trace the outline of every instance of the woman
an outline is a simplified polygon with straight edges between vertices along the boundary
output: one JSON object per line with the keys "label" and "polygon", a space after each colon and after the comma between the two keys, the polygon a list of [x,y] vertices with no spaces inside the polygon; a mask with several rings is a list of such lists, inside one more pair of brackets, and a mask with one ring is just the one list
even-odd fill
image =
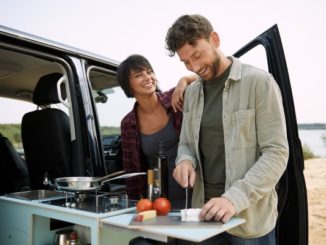
{"label": "woman", "polygon": [[[158,142],[162,139],[169,162],[169,199],[171,200],[173,208],[179,208],[184,207],[185,195],[184,191],[175,181],[172,176],[172,172],[175,166],[174,162],[177,152],[178,143],[182,120],[182,113],[176,109],[182,106],[182,98],[183,92],[188,84],[196,79],[197,75],[185,77],[180,80],[176,89],[173,88],[166,92],[161,92],[157,86],[157,80],[153,68],[147,59],[140,55],[131,55],[121,63],[118,69],[118,82],[128,98],[134,97],[136,101],[132,111],[127,114],[123,119],[121,123],[123,162],[124,169],[128,172],[137,172],[142,171],[146,172],[149,168],[153,168],[153,159],[158,150]],[[129,198],[137,200],[146,196],[147,186],[146,176],[126,179],[127,191]],[[174,92],[174,106],[172,106],[172,96]]]}

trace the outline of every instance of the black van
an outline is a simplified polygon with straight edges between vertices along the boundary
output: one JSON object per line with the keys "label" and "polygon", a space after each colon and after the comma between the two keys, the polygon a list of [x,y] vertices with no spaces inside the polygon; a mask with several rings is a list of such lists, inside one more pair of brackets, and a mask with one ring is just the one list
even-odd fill
{"label": "black van", "polygon": [[[101,125],[99,118],[101,117],[99,106],[119,108],[120,104],[112,104],[110,98],[113,94],[123,95],[116,92],[117,83],[116,74],[118,62],[107,58],[1,26],[0,27],[0,98],[7,98],[32,105],[33,110],[21,115],[21,134],[23,149],[23,158],[14,150],[13,146],[5,136],[0,137],[0,177],[1,195],[6,193],[32,189],[44,188],[44,180],[65,176],[103,176],[109,174],[109,167],[106,163],[102,141],[101,127],[110,125]],[[299,139],[294,105],[289,77],[278,27],[275,25],[249,43],[233,55],[245,60],[258,55],[264,66],[274,77],[281,88],[286,119],[290,154],[287,168],[278,185],[279,207],[279,215],[277,227],[278,245],[287,244],[308,245],[308,212],[306,187],[303,173],[304,165],[301,143]],[[10,113],[18,113],[14,109]],[[7,115],[1,115],[2,119]]]}

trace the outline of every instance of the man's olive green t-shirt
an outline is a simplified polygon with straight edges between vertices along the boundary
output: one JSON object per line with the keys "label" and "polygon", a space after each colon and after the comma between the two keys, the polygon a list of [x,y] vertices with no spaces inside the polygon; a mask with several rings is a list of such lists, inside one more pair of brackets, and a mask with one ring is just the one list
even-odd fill
{"label": "man's olive green t-shirt", "polygon": [[199,147],[201,154],[201,159],[203,164],[203,168],[205,192],[205,202],[214,197],[219,197],[225,192],[225,154],[223,129],[222,118],[222,95],[225,82],[230,72],[231,65],[229,66],[224,73],[214,80],[206,81],[204,83],[204,108],[201,121],[200,132]]}

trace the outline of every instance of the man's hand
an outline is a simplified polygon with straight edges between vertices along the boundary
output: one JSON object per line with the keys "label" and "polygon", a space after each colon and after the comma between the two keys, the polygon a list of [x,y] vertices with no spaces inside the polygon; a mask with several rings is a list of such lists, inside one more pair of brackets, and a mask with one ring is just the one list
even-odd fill
{"label": "man's hand", "polygon": [[183,161],[177,165],[173,172],[173,176],[178,183],[184,188],[189,187],[193,187],[195,180],[196,174],[191,161],[189,160],[185,160]]}
{"label": "man's hand", "polygon": [[178,110],[181,111],[183,110],[184,92],[186,88],[191,82],[195,81],[198,77],[197,75],[188,75],[190,76],[185,76],[180,79],[172,95],[172,102],[171,100],[172,107],[175,112]]}
{"label": "man's hand", "polygon": [[220,221],[224,223],[228,222],[232,216],[233,217],[236,213],[236,210],[233,204],[227,199],[223,197],[218,197],[220,198],[213,198],[211,199],[203,206],[199,216],[200,216],[200,219],[205,220],[211,220]]}

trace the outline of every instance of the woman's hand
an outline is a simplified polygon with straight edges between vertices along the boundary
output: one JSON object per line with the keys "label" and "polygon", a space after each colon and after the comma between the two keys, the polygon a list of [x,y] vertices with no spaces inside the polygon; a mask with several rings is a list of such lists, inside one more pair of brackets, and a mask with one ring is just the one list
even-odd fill
{"label": "woman's hand", "polygon": [[181,77],[172,95],[172,99],[171,103],[174,111],[177,112],[177,110],[182,111],[183,109],[184,92],[187,86],[198,78],[198,76],[196,75],[191,75],[187,76]]}

